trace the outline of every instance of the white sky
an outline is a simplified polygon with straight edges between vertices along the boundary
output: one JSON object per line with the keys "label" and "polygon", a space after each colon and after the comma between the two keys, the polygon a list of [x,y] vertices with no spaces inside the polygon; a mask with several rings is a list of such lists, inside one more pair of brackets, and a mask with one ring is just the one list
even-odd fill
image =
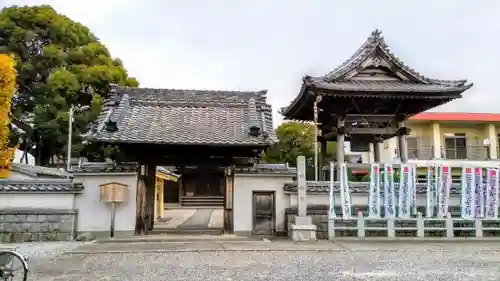
{"label": "white sky", "polygon": [[500,1],[492,0],[473,1],[467,0],[372,1],[360,0],[341,1],[337,0],[256,0],[252,1],[234,0],[177,1],[169,0],[85,0],[0,0],[1,5],[50,4],[59,12],[90,27],[115,56],[121,58],[132,76],[138,77],[142,87],[205,89],[268,90],[268,98],[274,109],[275,126],[281,118],[276,111],[290,102],[299,91],[302,75],[323,75],[353,54],[375,28],[381,29],[394,53],[409,65],[425,75],[443,79],[468,79],[475,83],[464,99],[448,104],[439,111],[500,112],[500,98],[497,78],[500,73],[499,45],[500,37]]}

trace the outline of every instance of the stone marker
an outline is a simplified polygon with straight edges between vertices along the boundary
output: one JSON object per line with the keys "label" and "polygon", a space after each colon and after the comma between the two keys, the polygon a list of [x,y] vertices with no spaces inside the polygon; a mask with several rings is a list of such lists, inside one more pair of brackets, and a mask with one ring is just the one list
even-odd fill
{"label": "stone marker", "polygon": [[292,240],[297,241],[316,241],[316,226],[312,222],[312,218],[309,216],[307,216],[307,195],[306,172],[306,161],[304,156],[299,156],[297,159],[297,202],[298,214],[295,218],[295,222],[291,226],[292,236]]}

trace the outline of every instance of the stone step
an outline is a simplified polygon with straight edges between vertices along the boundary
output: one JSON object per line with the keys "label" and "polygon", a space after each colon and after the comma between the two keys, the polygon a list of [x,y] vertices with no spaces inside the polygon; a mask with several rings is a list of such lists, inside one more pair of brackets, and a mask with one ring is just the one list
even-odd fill
{"label": "stone step", "polygon": [[153,235],[164,235],[168,234],[183,235],[219,235],[223,234],[223,228],[218,228],[196,227],[164,228],[166,227],[162,228],[155,228],[151,231],[149,233]]}
{"label": "stone step", "polygon": [[192,197],[183,197],[182,200],[181,204],[183,207],[192,206],[207,206],[220,207],[224,205],[224,197],[220,196],[194,196]]}
{"label": "stone step", "polygon": [[103,243],[148,243],[155,242],[153,243],[172,242],[214,242],[221,241],[219,242],[232,241],[264,241],[259,238],[251,237],[237,236],[233,234],[212,235],[206,234],[148,234],[150,235],[137,236],[126,238],[112,238],[102,239],[96,240],[96,243],[102,244]]}

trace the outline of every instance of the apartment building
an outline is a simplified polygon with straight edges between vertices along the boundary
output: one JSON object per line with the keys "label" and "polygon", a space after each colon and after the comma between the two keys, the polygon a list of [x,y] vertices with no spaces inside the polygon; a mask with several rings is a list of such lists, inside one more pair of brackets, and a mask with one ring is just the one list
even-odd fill
{"label": "apartment building", "polygon": [[[448,160],[452,162],[462,161],[464,160],[478,162],[497,162],[488,160],[498,160],[500,155],[498,145],[500,142],[500,114],[486,113],[437,113],[425,112],[414,116],[407,121],[407,126],[411,128],[411,132],[407,139],[408,143],[408,154],[410,162],[419,162],[431,160]],[[384,142],[382,157],[382,161],[388,163],[398,161],[398,147],[396,138],[392,138]]]}

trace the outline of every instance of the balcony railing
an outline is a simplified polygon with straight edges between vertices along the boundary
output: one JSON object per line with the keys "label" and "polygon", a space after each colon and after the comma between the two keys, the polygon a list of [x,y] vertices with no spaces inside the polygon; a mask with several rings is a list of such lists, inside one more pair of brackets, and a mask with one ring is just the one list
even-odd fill
{"label": "balcony railing", "polygon": [[489,158],[489,152],[487,147],[483,146],[477,146],[455,147],[444,147],[444,146],[440,148],[441,155],[436,157],[434,154],[434,147],[430,145],[424,146],[425,145],[420,145],[416,147],[408,147],[408,158],[411,159],[426,160],[430,160],[438,158],[440,159],[457,160],[477,160],[475,161],[488,160]]}

